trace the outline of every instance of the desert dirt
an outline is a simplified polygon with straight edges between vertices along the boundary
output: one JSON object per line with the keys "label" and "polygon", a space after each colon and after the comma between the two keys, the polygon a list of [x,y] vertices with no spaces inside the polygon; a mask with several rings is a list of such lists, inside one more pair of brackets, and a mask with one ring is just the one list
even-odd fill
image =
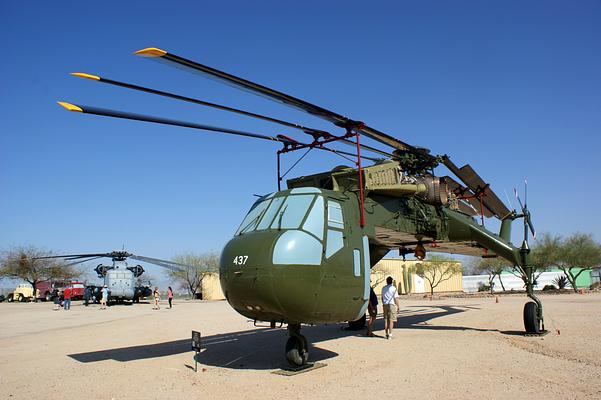
{"label": "desert dirt", "polygon": [[[393,340],[383,338],[383,321],[378,318],[375,338],[366,337],[364,332],[342,331],[343,324],[303,327],[302,332],[312,344],[309,361],[325,363],[325,367],[292,376],[271,373],[287,366],[284,355],[287,333],[285,328],[258,327],[232,310],[225,301],[204,302],[176,301],[173,309],[152,310],[151,304],[117,305],[103,311],[96,305],[86,307],[75,301],[70,311],[53,311],[50,303],[0,303],[0,399],[66,398],[83,399],[273,399],[361,399],[382,397],[436,399],[600,399],[601,393],[601,293],[542,295],[548,336],[526,337],[522,335],[522,308],[527,299],[522,296],[501,297],[497,304],[494,298],[403,299]],[[196,373],[190,345],[191,329],[202,332],[203,348]]]}

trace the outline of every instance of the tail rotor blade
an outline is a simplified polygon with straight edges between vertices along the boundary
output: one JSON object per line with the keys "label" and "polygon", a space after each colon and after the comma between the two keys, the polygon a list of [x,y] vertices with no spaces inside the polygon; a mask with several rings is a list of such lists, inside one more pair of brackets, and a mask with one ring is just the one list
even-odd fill
{"label": "tail rotor blade", "polygon": [[533,239],[536,239],[536,233],[535,229],[531,220],[531,218],[530,214],[528,214],[527,223],[533,236]]}

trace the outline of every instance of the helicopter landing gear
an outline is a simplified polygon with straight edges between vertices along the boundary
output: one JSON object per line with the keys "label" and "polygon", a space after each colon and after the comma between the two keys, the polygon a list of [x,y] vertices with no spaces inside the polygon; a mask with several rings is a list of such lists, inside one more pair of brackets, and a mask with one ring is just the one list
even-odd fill
{"label": "helicopter landing gear", "polygon": [[300,334],[301,324],[289,324],[287,329],[290,336],[286,344],[286,357],[290,365],[294,367],[300,367],[306,364],[308,360],[309,350],[307,338]]}
{"label": "helicopter landing gear", "polygon": [[531,267],[525,267],[526,281],[526,289],[528,297],[533,300],[525,304],[523,312],[523,318],[525,331],[527,336],[543,336],[549,332],[545,330],[544,323],[542,302],[534,295],[534,281]]}
{"label": "helicopter landing gear", "polygon": [[538,314],[537,309],[538,308],[536,303],[531,301],[525,304],[524,308],[523,313],[524,326],[527,334],[540,334],[542,330],[541,329],[541,325],[538,319],[537,314]]}

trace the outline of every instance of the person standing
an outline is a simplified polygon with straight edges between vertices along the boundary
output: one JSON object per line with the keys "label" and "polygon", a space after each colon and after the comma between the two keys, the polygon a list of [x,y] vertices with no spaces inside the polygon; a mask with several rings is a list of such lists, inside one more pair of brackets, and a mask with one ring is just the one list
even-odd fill
{"label": "person standing", "polygon": [[54,309],[55,311],[60,309],[61,303],[61,298],[60,300],[61,295],[58,289],[55,288],[53,291],[54,305],[55,306]]}
{"label": "person standing", "polygon": [[83,295],[84,302],[84,306],[87,307],[88,307],[90,298],[91,298],[91,290],[89,286],[86,286],[84,290],[84,297]]}
{"label": "person standing", "polygon": [[64,289],[63,295],[64,299],[64,306],[63,306],[65,311],[70,310],[71,300],[71,288],[72,287],[68,286]]}
{"label": "person standing", "polygon": [[108,308],[107,307],[107,305],[109,293],[107,286],[105,284],[101,292],[102,294],[100,310]]}
{"label": "person standing", "polygon": [[157,286],[154,290],[153,293],[154,303],[153,310],[159,310],[160,308],[159,304],[160,300],[160,293]]}
{"label": "person standing", "polygon": [[169,285],[167,294],[169,306],[170,310],[172,308],[173,294],[172,288]]}
{"label": "person standing", "polygon": [[396,287],[392,284],[394,279],[390,276],[386,278],[387,285],[383,287],[382,292],[383,314],[385,322],[385,331],[387,339],[392,339],[392,333],[394,325],[394,321],[396,321],[397,317],[397,313],[396,302],[398,297],[398,293]]}
{"label": "person standing", "polygon": [[368,306],[369,320],[367,326],[367,336],[371,337],[375,336],[373,332],[373,328],[377,315],[377,310],[378,300],[373,288],[370,288],[370,296]]}

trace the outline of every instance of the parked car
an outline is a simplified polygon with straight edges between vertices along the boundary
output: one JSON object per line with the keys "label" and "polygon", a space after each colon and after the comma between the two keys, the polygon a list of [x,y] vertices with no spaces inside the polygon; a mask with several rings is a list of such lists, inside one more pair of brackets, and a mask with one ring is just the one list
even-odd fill
{"label": "parked car", "polygon": [[[8,302],[18,301],[23,302],[32,300],[33,296],[33,290],[32,286],[28,283],[18,284],[13,292],[8,294],[7,299]],[[37,290],[37,297],[39,297],[39,290]]]}

